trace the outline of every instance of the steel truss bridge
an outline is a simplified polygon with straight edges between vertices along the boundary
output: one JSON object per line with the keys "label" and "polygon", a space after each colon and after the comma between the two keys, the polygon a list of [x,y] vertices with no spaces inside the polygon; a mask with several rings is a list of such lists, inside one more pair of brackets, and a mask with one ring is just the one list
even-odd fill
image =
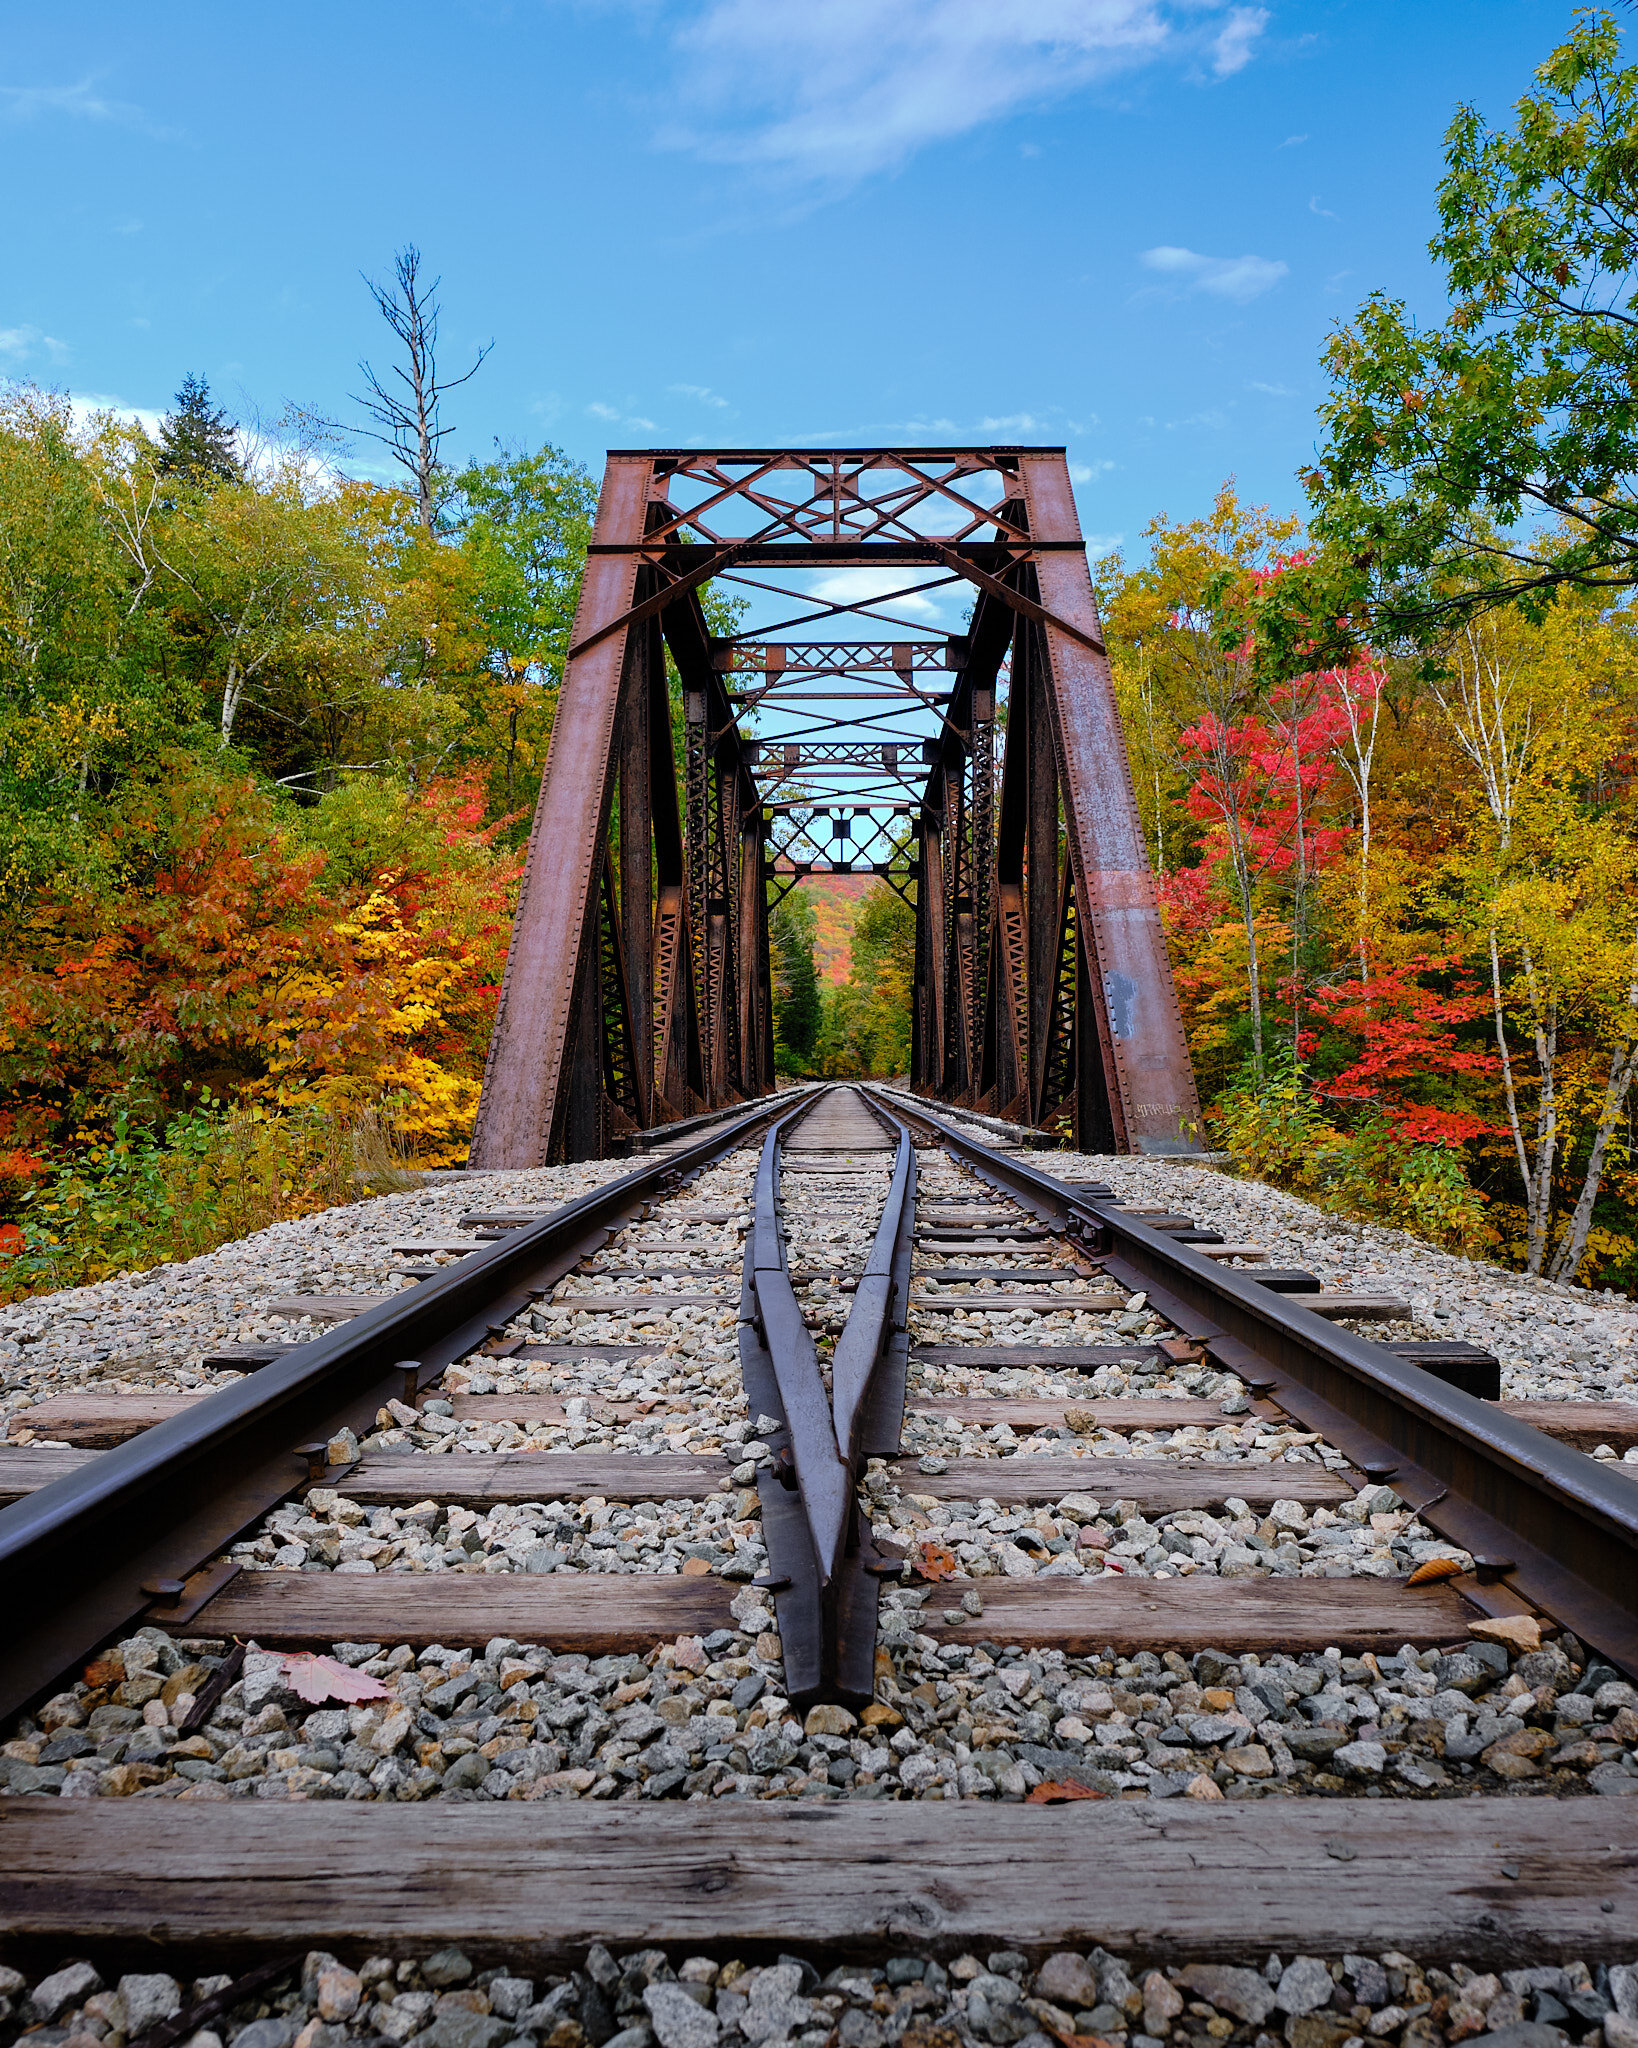
{"label": "steel truss bridge", "polygon": [[[912,1087],[929,1097],[1072,1133],[1082,1151],[1189,1150],[1199,1112],[1063,449],[994,448],[610,452],[536,812],[471,1153],[474,1167],[513,1168],[606,1155],[633,1133],[765,1094],[775,1086],[769,903],[810,873],[878,874],[915,909]],[[701,598],[743,599],[733,632],[714,634]]]}

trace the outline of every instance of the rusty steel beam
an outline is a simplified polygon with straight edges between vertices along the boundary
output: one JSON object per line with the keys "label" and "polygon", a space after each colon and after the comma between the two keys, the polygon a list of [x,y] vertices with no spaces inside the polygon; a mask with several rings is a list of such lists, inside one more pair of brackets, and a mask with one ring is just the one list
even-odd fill
{"label": "rusty steel beam", "polygon": [[[1172,977],[1107,658],[1085,644],[1102,638],[1084,551],[1043,551],[1024,573],[1051,617],[1032,629],[1043,637],[1051,681],[1048,703],[1057,745],[1068,846],[1081,921],[1102,1002],[1095,1006],[1115,1145],[1131,1152],[1184,1151],[1198,1144],[1198,1096]],[[1061,457],[1031,452],[1018,460],[1033,537],[1056,541],[1081,536],[1067,466]]]}

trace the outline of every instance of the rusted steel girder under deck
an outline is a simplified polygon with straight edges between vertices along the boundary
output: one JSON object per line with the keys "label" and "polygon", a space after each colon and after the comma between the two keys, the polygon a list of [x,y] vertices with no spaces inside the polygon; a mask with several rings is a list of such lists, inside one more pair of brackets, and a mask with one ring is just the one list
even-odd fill
{"label": "rusted steel girder under deck", "polygon": [[[471,1155],[474,1167],[518,1167],[608,1154],[630,1133],[768,1092],[775,1082],[769,903],[803,873],[876,872],[913,908],[916,922],[911,1084],[920,1091],[1073,1136],[1085,1150],[1179,1151],[1192,1145],[1197,1106],[1063,450],[615,451],[610,454],[534,822]],[[700,598],[707,584],[797,601],[797,614],[755,631],[713,636]],[[933,629],[925,597],[895,613],[907,593],[944,587],[973,605],[964,631]],[[866,595],[837,597],[838,570],[873,569]],[[1003,759],[993,762],[998,694],[1010,690]],[[673,704],[680,694],[682,762],[673,748]]]}

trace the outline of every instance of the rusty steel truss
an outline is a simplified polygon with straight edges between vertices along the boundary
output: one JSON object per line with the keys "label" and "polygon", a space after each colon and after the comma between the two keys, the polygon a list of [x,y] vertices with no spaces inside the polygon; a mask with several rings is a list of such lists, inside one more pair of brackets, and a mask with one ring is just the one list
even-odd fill
{"label": "rusty steel truss", "polygon": [[[608,1154],[629,1134],[766,1093],[775,1083],[769,905],[811,873],[876,874],[915,911],[911,1085],[921,1093],[1072,1135],[1083,1151],[1177,1151],[1196,1143],[1197,1102],[1063,449],[611,451],[535,817],[471,1155],[474,1167],[515,1167]],[[957,592],[970,616],[940,621]]]}

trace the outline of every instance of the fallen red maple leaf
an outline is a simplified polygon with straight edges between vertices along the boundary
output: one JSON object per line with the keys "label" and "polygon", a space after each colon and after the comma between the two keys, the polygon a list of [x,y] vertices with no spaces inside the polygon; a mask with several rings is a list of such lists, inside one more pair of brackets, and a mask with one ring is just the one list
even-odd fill
{"label": "fallen red maple leaf", "polygon": [[375,1679],[330,1657],[311,1653],[299,1653],[285,1657],[286,1670],[292,1687],[302,1699],[315,1704],[328,1700],[351,1702],[390,1697],[389,1689]]}
{"label": "fallen red maple leaf", "polygon": [[912,1563],[915,1570],[923,1579],[935,1583],[956,1575],[958,1560],[951,1549],[933,1539],[926,1539],[917,1545],[912,1555]]}
{"label": "fallen red maple leaf", "polygon": [[1074,1781],[1044,1780],[1027,1794],[1025,1803],[1052,1803],[1075,1800],[1097,1800],[1107,1798],[1110,1794]]}

